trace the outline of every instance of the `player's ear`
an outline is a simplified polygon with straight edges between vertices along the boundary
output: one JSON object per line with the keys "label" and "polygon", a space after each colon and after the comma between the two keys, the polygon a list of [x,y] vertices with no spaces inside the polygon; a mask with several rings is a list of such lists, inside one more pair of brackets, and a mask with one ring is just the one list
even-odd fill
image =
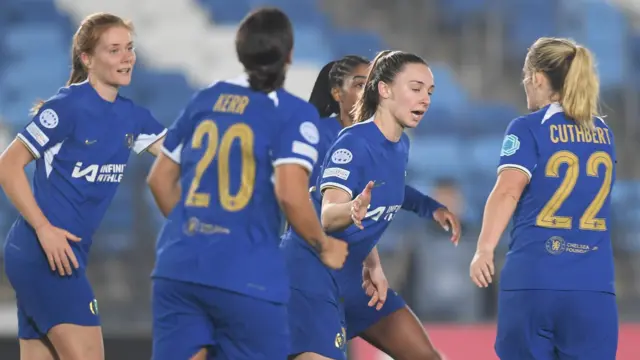
{"label": "player's ear", "polygon": [[331,89],[331,95],[334,101],[338,102],[339,104],[341,101],[341,93],[339,88],[335,87]]}
{"label": "player's ear", "polygon": [[379,81],[378,84],[378,92],[380,96],[384,99],[389,99],[387,98],[391,97],[391,90],[389,86],[389,85],[382,81]]}
{"label": "player's ear", "polygon": [[538,71],[533,73],[532,80],[534,87],[535,88],[539,88],[543,86],[544,86],[544,84],[548,82],[545,73],[541,72]]}
{"label": "player's ear", "polygon": [[88,54],[83,52],[83,53],[80,54],[80,58],[86,69],[87,69],[91,68],[92,62],[92,57]]}
{"label": "player's ear", "polygon": [[291,64],[292,62],[293,53],[293,49],[292,49],[287,56],[286,60],[286,64]]}

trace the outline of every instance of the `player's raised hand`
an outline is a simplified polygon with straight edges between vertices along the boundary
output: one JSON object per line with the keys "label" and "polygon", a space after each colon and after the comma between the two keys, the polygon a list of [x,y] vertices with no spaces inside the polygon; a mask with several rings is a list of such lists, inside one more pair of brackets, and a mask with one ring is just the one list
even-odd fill
{"label": "player's raised hand", "polygon": [[322,248],[320,253],[321,261],[328,267],[336,270],[342,268],[346,260],[348,253],[348,246],[347,242],[332,237],[328,235],[322,245]]}
{"label": "player's raised hand", "polygon": [[470,268],[470,276],[472,280],[477,286],[481,288],[485,288],[489,286],[492,282],[492,277],[495,271],[493,257],[494,255],[492,251],[482,251],[478,250],[475,254],[471,263]]}
{"label": "player's raised hand", "polygon": [[79,268],[79,264],[73,251],[70,246],[69,241],[79,242],[81,239],[65,230],[49,224],[37,229],[37,236],[47,257],[51,270],[56,271],[62,276],[71,275],[73,270]]}
{"label": "player's raised hand", "polygon": [[372,268],[364,266],[363,269],[363,282],[362,286],[368,296],[371,298],[368,304],[369,308],[375,306],[377,311],[381,309],[386,301],[389,286],[388,281],[381,266],[379,266]]}
{"label": "player's raised hand", "polygon": [[351,217],[353,222],[358,228],[363,229],[362,221],[365,217],[369,206],[371,201],[371,192],[374,186],[374,181],[369,181],[362,192],[352,201],[351,212]]}
{"label": "player's raised hand", "polygon": [[433,217],[436,222],[446,231],[452,230],[451,241],[456,247],[460,239],[461,233],[461,226],[458,217],[446,208],[440,208],[433,212]]}

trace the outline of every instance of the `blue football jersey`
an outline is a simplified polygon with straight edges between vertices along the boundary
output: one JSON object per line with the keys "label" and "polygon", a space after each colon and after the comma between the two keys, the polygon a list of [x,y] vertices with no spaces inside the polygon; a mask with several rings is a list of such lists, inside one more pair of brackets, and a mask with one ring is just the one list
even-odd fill
{"label": "blue football jersey", "polygon": [[616,158],[613,133],[601,118],[595,118],[595,130],[584,129],[566,117],[561,106],[556,102],[534,113],[513,120],[507,129],[502,148],[498,172],[506,168],[514,168],[523,172],[531,179],[524,191],[513,216],[513,226],[507,259],[501,275],[501,288],[506,290],[523,289],[582,290],[614,292],[614,269],[610,229],[610,195],[615,179]]}
{"label": "blue football jersey", "polygon": [[318,155],[319,163],[315,166],[310,178],[310,186],[315,186],[321,170],[323,160],[325,159],[326,154],[342,129],[342,125],[336,117],[330,117],[319,120],[318,126],[320,141],[317,147],[318,151]]}
{"label": "blue football jersey", "polygon": [[318,254],[292,230],[283,237],[283,246],[291,258],[303,259],[307,266],[297,267],[296,271],[291,273],[292,287],[322,295],[330,299],[335,297],[336,290],[354,285],[354,280],[358,287],[361,281],[362,264],[384,232],[405,200],[405,178],[409,149],[409,140],[407,135],[403,134],[399,142],[393,142],[386,139],[375,123],[370,120],[343,129],[338,138],[327,153],[321,172],[311,196],[319,217],[322,201],[322,192],[329,188],[338,188],[348,193],[353,198],[361,192],[369,181],[374,181],[371,202],[366,218],[362,222],[364,231],[353,225],[343,230],[328,234],[349,243],[349,255],[343,269],[336,271],[329,270],[319,260],[308,258]]}
{"label": "blue football jersey", "polygon": [[[104,101],[87,81],[60,89],[56,95],[44,103],[32,120],[17,136],[31,152],[36,160],[36,168],[32,185],[36,201],[49,221],[55,226],[62,228],[82,238],[81,242],[71,244],[81,266],[86,266],[87,255],[92,242],[92,236],[98,227],[123,177],[131,151],[142,152],[165,134],[166,130],[147,110],[119,95],[114,102]],[[17,236],[9,239],[7,249],[13,249],[16,256],[37,259],[42,252],[39,243],[31,237]],[[15,226],[33,234],[33,230],[21,216]]]}
{"label": "blue football jersey", "polygon": [[245,77],[234,80],[219,82],[197,93],[171,128],[164,143],[164,153],[181,167],[182,198],[170,215],[157,244],[157,260],[153,276],[213,286],[272,301],[286,302],[289,295],[288,281],[283,257],[278,248],[281,214],[274,190],[274,167],[283,164],[298,164],[311,172],[318,157],[316,146],[320,140],[317,125],[319,117],[315,107],[282,89],[266,94],[251,89]]}

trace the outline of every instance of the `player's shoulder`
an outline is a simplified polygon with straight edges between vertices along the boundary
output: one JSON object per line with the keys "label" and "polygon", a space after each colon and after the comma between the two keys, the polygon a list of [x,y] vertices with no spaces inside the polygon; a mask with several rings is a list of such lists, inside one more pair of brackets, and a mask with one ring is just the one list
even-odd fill
{"label": "player's shoulder", "polygon": [[58,111],[65,111],[76,108],[81,104],[86,91],[85,86],[91,86],[86,83],[74,84],[62,87],[51,97],[43,102],[43,108],[50,107],[54,107]]}
{"label": "player's shoulder", "polygon": [[359,148],[366,147],[367,143],[364,136],[362,131],[363,127],[360,123],[345,128],[340,131],[333,145],[333,149],[337,149],[345,147],[353,150]]}
{"label": "player's shoulder", "polygon": [[352,134],[356,136],[366,136],[366,134],[370,133],[375,125],[373,122],[373,118],[367,120],[359,122],[344,128],[340,131],[339,136],[348,134]]}

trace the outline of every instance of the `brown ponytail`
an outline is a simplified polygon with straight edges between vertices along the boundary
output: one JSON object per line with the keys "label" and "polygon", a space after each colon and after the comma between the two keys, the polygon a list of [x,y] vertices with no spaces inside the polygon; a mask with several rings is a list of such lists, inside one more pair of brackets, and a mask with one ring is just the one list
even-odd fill
{"label": "brown ponytail", "polygon": [[385,50],[378,53],[369,67],[368,75],[361,95],[360,95],[351,112],[355,123],[359,123],[372,117],[376,111],[379,103],[378,84],[381,79],[378,79],[376,75],[378,75],[376,70],[381,59],[392,52],[391,50]]}

